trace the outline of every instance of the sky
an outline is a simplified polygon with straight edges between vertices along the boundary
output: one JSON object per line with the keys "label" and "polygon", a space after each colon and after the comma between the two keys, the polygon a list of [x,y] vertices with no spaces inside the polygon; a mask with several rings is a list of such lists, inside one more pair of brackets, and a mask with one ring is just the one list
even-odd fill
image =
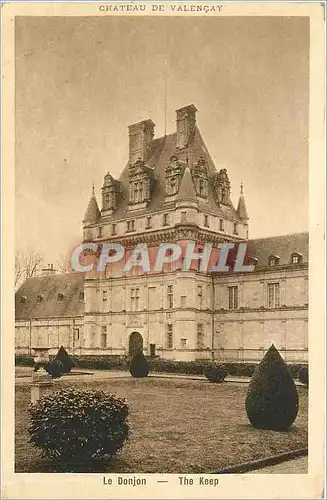
{"label": "sky", "polygon": [[16,23],[16,252],[27,253],[33,250],[44,254],[46,263],[54,262],[67,254],[71,246],[82,239],[82,221],[91,193],[93,181],[99,204],[104,175],[109,172],[118,178],[128,159],[128,125],[150,118],[156,123],[156,138],[164,134],[165,71],[166,61],[168,69],[167,92],[167,134],[175,131],[175,110],[192,102],[198,108],[197,123],[217,168],[227,168],[232,188],[232,200],[236,206],[242,180],[249,217],[249,237],[255,238],[308,230],[308,115],[309,93],[309,18],[293,17],[113,17],[100,17],[17,17]]}

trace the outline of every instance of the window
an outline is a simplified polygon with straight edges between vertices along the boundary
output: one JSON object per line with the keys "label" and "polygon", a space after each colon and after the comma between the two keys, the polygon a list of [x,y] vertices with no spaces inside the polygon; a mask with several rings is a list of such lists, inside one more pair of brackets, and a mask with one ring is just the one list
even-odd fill
{"label": "window", "polygon": [[105,301],[107,300],[107,290],[103,290],[102,293],[102,300]]}
{"label": "window", "polygon": [[102,227],[98,227],[98,237],[102,237]]}
{"label": "window", "polygon": [[59,303],[63,300],[64,296],[64,294],[62,293],[58,293],[57,296],[57,302]]}
{"label": "window", "polygon": [[249,257],[248,259],[248,263],[251,265],[256,266],[258,263],[258,259],[255,257]]}
{"label": "window", "polygon": [[43,294],[38,294],[37,297],[37,302],[42,302],[43,300]]}
{"label": "window", "polygon": [[186,296],[181,296],[181,307],[184,308],[186,307]]}
{"label": "window", "polygon": [[127,221],[127,232],[130,232],[135,230],[135,220],[129,220],[131,221]]}
{"label": "window", "polygon": [[166,348],[168,349],[172,349],[173,347],[173,325],[171,324],[167,324],[166,339]]}
{"label": "window", "polygon": [[222,203],[226,203],[227,196],[226,195],[226,190],[227,189],[223,188],[221,190],[221,201]]}
{"label": "window", "polygon": [[202,287],[200,284],[197,288],[198,305],[198,306],[201,310],[202,307],[203,301],[203,294]]}
{"label": "window", "polygon": [[297,253],[293,253],[291,257],[291,260],[292,264],[299,264],[301,262],[302,256],[301,254]]}
{"label": "window", "polygon": [[228,287],[229,301],[229,309],[232,310],[238,309],[238,287],[236,286],[230,286],[232,287]]}
{"label": "window", "polygon": [[168,285],[167,290],[167,303],[168,309],[172,309],[173,307],[173,285]]}
{"label": "window", "polygon": [[268,308],[275,308],[279,307],[280,303],[280,296],[279,283],[269,283],[268,286]]}
{"label": "window", "polygon": [[168,221],[168,213],[164,213],[166,214],[163,214],[163,224],[164,226],[169,224]]}
{"label": "window", "polygon": [[187,213],[188,212],[184,211],[182,212],[181,213],[181,222],[186,222],[186,219]]}
{"label": "window", "polygon": [[224,221],[223,219],[219,219],[219,229],[220,231],[224,231]]}
{"label": "window", "polygon": [[235,221],[234,225],[234,229],[233,230],[234,234],[238,234],[238,225]]}
{"label": "window", "polygon": [[181,347],[184,348],[186,347],[187,343],[187,339],[185,338],[181,338]]}
{"label": "window", "polygon": [[203,349],[204,347],[204,339],[203,328],[203,324],[197,324],[197,349]]}
{"label": "window", "polygon": [[74,328],[74,339],[76,340],[80,340],[80,332],[79,328]]}
{"label": "window", "polygon": [[84,300],[84,292],[80,292],[79,295],[79,299],[80,301]]}
{"label": "window", "polygon": [[116,232],[116,225],[114,222],[112,225],[112,230],[111,234],[114,235],[118,234]]}
{"label": "window", "polygon": [[132,288],[131,291],[131,310],[135,311],[139,310],[139,288]]}
{"label": "window", "polygon": [[101,337],[101,342],[100,347],[102,348],[106,348],[107,346],[107,326],[102,326]]}
{"label": "window", "polygon": [[204,215],[204,225],[205,227],[209,227],[208,216],[209,215]]}
{"label": "window", "polygon": [[151,229],[151,216],[148,216],[147,218],[146,229]]}
{"label": "window", "polygon": [[26,303],[27,299],[27,297],[25,296],[21,296],[21,303]]}
{"label": "window", "polygon": [[273,267],[278,265],[279,261],[279,257],[277,256],[270,256],[268,262],[269,267]]}

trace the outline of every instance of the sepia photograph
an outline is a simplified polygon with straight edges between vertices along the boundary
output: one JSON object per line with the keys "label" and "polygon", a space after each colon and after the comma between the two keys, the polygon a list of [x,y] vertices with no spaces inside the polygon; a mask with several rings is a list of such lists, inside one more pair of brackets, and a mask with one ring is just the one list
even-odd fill
{"label": "sepia photograph", "polygon": [[[237,4],[107,2],[90,4],[86,15],[81,5],[60,6],[62,13],[44,3],[10,17],[12,50],[14,157],[12,171],[12,259],[12,349],[7,363],[12,364],[12,432],[14,477],[20,477],[17,498],[24,498],[24,481],[40,481],[44,499],[45,478],[95,478],[102,497],[142,497],[153,477],[160,492],[151,491],[158,498],[173,498],[173,484],[181,498],[219,498],[226,475],[260,481],[260,475],[285,479],[291,473],[298,485],[316,471],[320,473],[312,498],[321,498],[324,470],[310,466],[309,391],[317,389],[319,398],[319,373],[323,378],[324,316],[323,212],[313,199],[312,186],[324,187],[323,143],[312,135],[312,108],[320,111],[315,128],[323,134],[324,91],[317,102],[312,99],[313,46],[312,21],[309,4],[285,5],[294,12],[266,14],[227,12]],[[314,11],[324,31],[324,5],[316,3]],[[311,301],[318,290],[323,290],[315,307],[321,316],[312,314]],[[82,498],[100,497],[87,486]],[[53,498],[64,498],[59,490],[46,493]],[[323,419],[323,406],[316,402],[319,419]],[[319,154],[312,166],[314,144]],[[324,51],[323,37],[319,38],[321,55]],[[324,453],[322,438],[317,457]]]}

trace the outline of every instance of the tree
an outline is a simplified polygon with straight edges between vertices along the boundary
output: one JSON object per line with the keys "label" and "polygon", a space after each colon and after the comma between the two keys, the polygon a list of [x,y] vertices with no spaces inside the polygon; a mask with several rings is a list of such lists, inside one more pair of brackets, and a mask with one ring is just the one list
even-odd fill
{"label": "tree", "polygon": [[139,352],[140,353],[135,354],[132,359],[130,365],[130,372],[133,377],[138,377],[136,378],[144,377],[148,376],[149,370],[148,362],[147,361],[143,353]]}
{"label": "tree", "polygon": [[15,258],[15,288],[17,289],[26,279],[40,274],[43,265],[44,259],[43,255],[33,251],[28,254],[22,254],[18,253]]}
{"label": "tree", "polygon": [[296,387],[292,376],[287,366],[274,345],[272,345],[267,352],[255,370],[248,388],[246,399],[246,409],[247,415],[252,425],[257,428],[275,430],[287,430],[294,422],[298,412],[298,396]]}

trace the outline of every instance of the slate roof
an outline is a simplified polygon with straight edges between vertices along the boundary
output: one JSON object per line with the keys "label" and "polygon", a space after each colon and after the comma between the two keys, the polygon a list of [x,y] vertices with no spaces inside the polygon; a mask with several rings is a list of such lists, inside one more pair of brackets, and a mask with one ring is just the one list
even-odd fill
{"label": "slate roof", "polygon": [[197,198],[195,189],[191,174],[189,167],[186,167],[183,175],[178,193],[176,199],[179,201],[197,201]]}
{"label": "slate roof", "polygon": [[89,223],[93,223],[97,222],[100,216],[100,212],[96,198],[94,192],[93,192],[90,199],[85,215],[83,221],[84,223],[88,222]]}
{"label": "slate roof", "polygon": [[[80,295],[84,290],[84,273],[68,273],[66,274],[55,274],[28,278],[17,291],[15,295],[15,314],[16,320],[32,319],[36,318],[41,319],[57,317],[70,317],[83,316],[84,312],[84,301]],[[58,300],[58,294],[63,294],[62,300]],[[42,300],[38,300],[38,296],[42,296]]]}
{"label": "slate roof", "polygon": [[245,199],[243,194],[241,194],[239,200],[237,208],[237,212],[240,218],[245,221],[248,220],[248,216],[246,208]]}
{"label": "slate roof", "polygon": [[308,263],[309,257],[309,233],[305,232],[295,233],[287,235],[277,236],[248,240],[247,245],[247,257],[254,257],[258,259],[257,267],[268,267],[268,261],[270,256],[279,256],[279,266],[287,265],[291,264],[291,257],[293,253],[298,253],[302,255],[302,263]]}
{"label": "slate roof", "polygon": [[[118,198],[117,203],[117,208],[110,217],[110,220],[125,218],[129,219],[135,215],[149,214],[158,211],[174,207],[174,203],[171,204],[165,203],[165,168],[169,163],[172,156],[178,156],[176,148],[177,133],[172,134],[152,140],[146,159],[146,165],[154,170],[155,183],[150,202],[144,210],[128,211],[128,187],[129,183],[128,172],[129,163],[127,163],[119,179],[121,183],[121,193]],[[194,134],[188,147],[188,165],[190,168],[202,157],[206,162],[208,166],[209,176],[213,176],[217,171],[209,152],[205,144],[197,126],[195,126]],[[209,179],[208,194],[208,202],[203,202],[199,201],[199,209],[207,210],[232,220],[238,220],[239,218],[234,206],[217,206],[213,189],[212,183]]]}

